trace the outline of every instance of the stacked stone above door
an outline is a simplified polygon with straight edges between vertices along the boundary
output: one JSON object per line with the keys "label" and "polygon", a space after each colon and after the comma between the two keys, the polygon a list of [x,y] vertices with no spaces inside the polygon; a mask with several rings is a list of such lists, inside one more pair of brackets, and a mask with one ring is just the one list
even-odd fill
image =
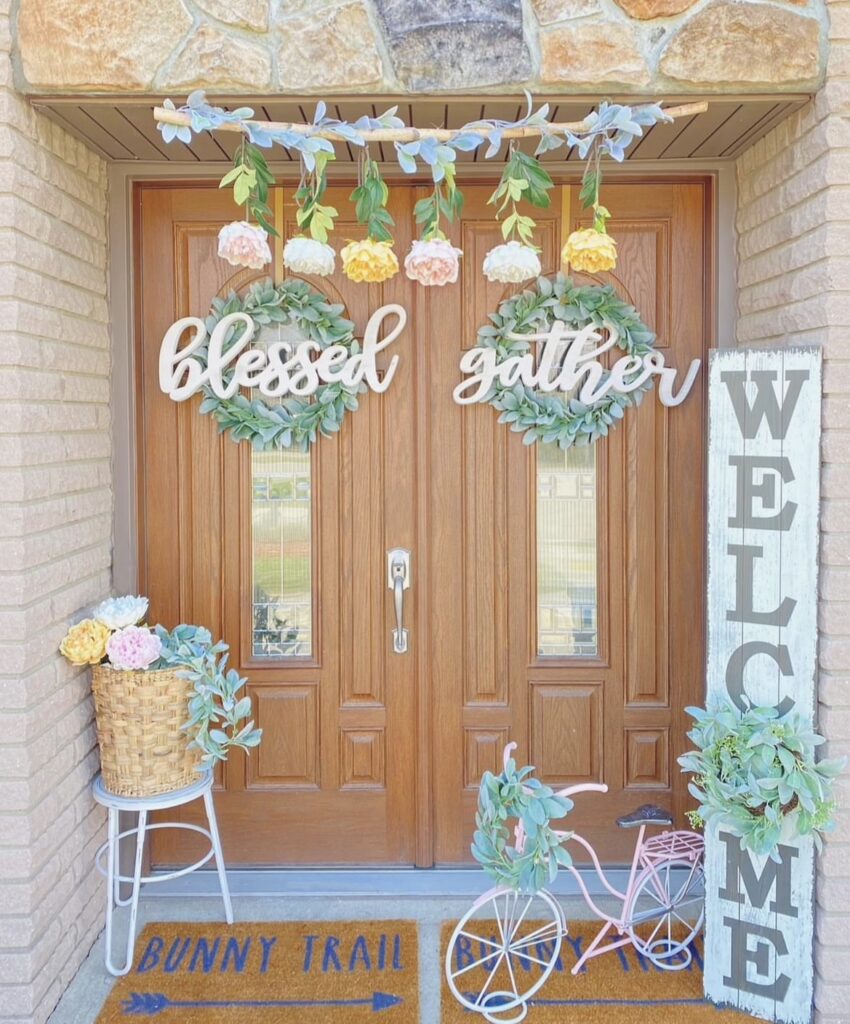
{"label": "stacked stone above door", "polygon": [[821,84],[825,63],[827,20],[824,0],[428,0],[156,0],[19,0],[15,68],[18,89],[29,94],[179,93],[202,85],[210,91],[243,95],[383,93],[516,92],[518,88],[599,95],[601,90],[665,94],[713,91],[769,92],[809,90]]}

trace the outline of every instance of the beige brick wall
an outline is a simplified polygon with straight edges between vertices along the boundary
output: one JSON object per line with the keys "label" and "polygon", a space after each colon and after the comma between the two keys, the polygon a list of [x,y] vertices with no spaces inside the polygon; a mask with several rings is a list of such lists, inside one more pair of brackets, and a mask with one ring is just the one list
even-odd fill
{"label": "beige brick wall", "polygon": [[[739,345],[774,344],[822,344],[825,356],[824,385],[820,604],[819,719],[831,755],[850,754],[850,120],[850,1],[830,2],[830,48],[827,83],[808,106],[744,153],[737,162]],[[818,1020],[833,1024],[850,1021],[850,775],[840,784],[839,824],[818,864],[816,937],[816,1007]]]}
{"label": "beige brick wall", "polygon": [[101,158],[34,111],[12,90],[8,0],[0,0],[0,809],[0,1021],[45,1021],[100,929],[102,903],[92,868],[92,855],[104,832],[102,815],[90,799],[88,785],[98,765],[87,674],[71,668],[57,655],[57,643],[78,611],[103,597],[110,589],[112,515],[109,398],[110,363],[106,273],[106,167]]}

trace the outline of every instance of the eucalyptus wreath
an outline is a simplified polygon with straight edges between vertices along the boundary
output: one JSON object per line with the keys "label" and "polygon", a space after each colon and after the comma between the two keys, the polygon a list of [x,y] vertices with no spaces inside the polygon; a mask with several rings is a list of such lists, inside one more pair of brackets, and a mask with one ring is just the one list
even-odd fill
{"label": "eucalyptus wreath", "polygon": [[[617,345],[626,355],[640,357],[653,350],[656,337],[634,308],[619,297],[611,285],[576,286],[569,277],[559,273],[555,278],[539,277],[533,286],[503,301],[477,333],[477,347],[497,350],[497,366],[508,358],[527,352],[533,343],[511,335],[545,333],[557,319],[568,327],[579,329],[591,323],[604,330],[609,324],[617,329]],[[631,393],[610,392],[591,405],[551,393],[540,393],[520,381],[510,386],[496,382],[483,398],[501,413],[498,421],[510,424],[512,431],[524,434],[523,443],[529,445],[539,441],[557,443],[560,448],[587,445],[608,434],[610,428],[623,418],[626,407],[641,403],[642,393],[652,387],[651,379]]]}
{"label": "eucalyptus wreath", "polygon": [[[250,440],[256,450],[295,448],[305,450],[321,436],[328,436],[340,430],[346,412],[358,409],[357,394],[367,390],[362,382],[354,388],[335,382],[320,385],[309,401],[293,396],[271,405],[258,398],[250,399],[241,393],[224,400],[204,386],[200,412],[213,415],[221,432],[229,431],[234,441]],[[287,280],[277,286],[269,280],[252,285],[244,297],[233,292],[225,299],[215,298],[205,324],[209,335],[220,320],[231,313],[242,312],[248,314],[257,325],[292,324],[322,348],[340,344],[354,355],[360,351],[352,322],[342,316],[344,306],[328,302],[327,298],[301,280]],[[207,345],[193,353],[193,357],[206,367]],[[238,328],[234,328],[225,341],[225,351],[237,336]]]}
{"label": "eucalyptus wreath", "polygon": [[[512,757],[498,776],[486,771],[480,784],[476,820],[476,830],[471,848],[472,855],[496,883],[523,892],[534,892],[555,881],[559,867],[568,867],[573,861],[563,844],[568,835],[551,827],[550,820],[564,817],[575,806],[569,798],[557,795],[551,788],[530,776],[534,769],[530,766],[518,769]],[[511,841],[513,833],[508,823],[515,821],[522,826],[524,837],[521,849]]]}

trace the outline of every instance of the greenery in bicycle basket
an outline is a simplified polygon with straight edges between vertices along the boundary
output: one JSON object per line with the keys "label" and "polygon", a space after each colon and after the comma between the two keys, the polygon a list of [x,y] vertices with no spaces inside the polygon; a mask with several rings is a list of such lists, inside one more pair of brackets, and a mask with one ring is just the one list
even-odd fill
{"label": "greenery in bicycle basket", "polygon": [[[514,336],[525,334],[545,333],[556,320],[575,330],[592,323],[603,330],[612,326],[617,330],[617,346],[629,356],[640,358],[653,349],[656,336],[640,318],[635,308],[621,299],[612,286],[576,286],[569,277],[559,274],[553,278],[539,277],[533,286],[500,303],[498,309],[478,331],[476,347],[497,349],[497,365],[509,358],[529,351],[533,343]],[[589,444],[608,434],[610,428],[622,419],[626,408],[640,403],[643,392],[652,388],[651,378],[630,394],[612,391],[590,406],[575,398],[565,398],[552,393],[540,393],[519,381],[511,387],[496,381],[485,398],[500,413],[499,422],[510,424],[512,432],[524,433],[523,443],[529,445],[539,441],[557,444],[561,449]]]}
{"label": "greenery in bicycle basket", "polygon": [[[232,398],[222,399],[205,386],[200,412],[213,415],[221,432],[228,431],[234,441],[250,440],[256,450],[296,448],[305,450],[321,436],[328,436],[339,431],[346,413],[358,409],[357,394],[367,390],[364,382],[353,388],[336,382],[320,385],[310,400],[291,396],[271,405],[258,398],[251,399],[238,393]],[[344,306],[328,302],[327,298],[301,280],[287,280],[276,286],[269,280],[253,285],[243,297],[233,292],[225,299],[215,298],[205,324],[209,335],[222,318],[236,312],[245,312],[259,326],[274,324],[293,325],[323,349],[332,345],[341,345],[353,355],[361,351],[353,332],[354,324],[342,316]],[[206,368],[207,345],[193,353],[193,357]],[[239,337],[239,329],[235,327],[227,336],[224,351]]]}
{"label": "greenery in bicycle basket", "polygon": [[743,847],[777,861],[779,840],[788,835],[812,835],[819,850],[821,846],[821,834],[833,829],[833,780],[843,768],[844,760],[815,760],[815,748],[825,740],[811,730],[803,716],[792,712],[782,717],[775,708],[750,706],[742,712],[729,700],[720,700],[705,710],[693,707],[685,709],[697,722],[688,735],[698,748],[678,758],[682,770],[694,774],[688,790],[700,803],[699,811],[690,812],[691,823],[697,827],[714,820],[741,837]]}
{"label": "greenery in bicycle basket", "polygon": [[[523,892],[532,893],[555,881],[559,867],[568,867],[573,862],[563,843],[569,835],[550,827],[550,820],[564,818],[575,806],[569,798],[556,795],[552,789],[530,776],[534,769],[531,765],[518,769],[512,757],[501,774],[485,773],[480,784],[475,832],[471,852],[488,876],[498,884]],[[513,822],[522,827],[524,838],[521,849],[517,848]]]}

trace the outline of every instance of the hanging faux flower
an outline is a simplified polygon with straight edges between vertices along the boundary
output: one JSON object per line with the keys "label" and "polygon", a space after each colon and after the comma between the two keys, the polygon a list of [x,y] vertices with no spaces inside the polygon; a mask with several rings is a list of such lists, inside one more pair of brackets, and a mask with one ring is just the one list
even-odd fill
{"label": "hanging faux flower", "polygon": [[457,282],[459,270],[459,259],[462,255],[462,250],[452,245],[449,241],[439,238],[415,240],[404,262],[405,271],[408,278],[426,286],[443,286],[443,285]]}
{"label": "hanging faux flower", "polygon": [[389,190],[381,175],[378,163],[369,157],[368,151],[364,149],[359,165],[359,182],[351,195],[358,221],[366,227],[367,239],[349,242],[340,252],[343,265],[343,273],[353,282],[380,283],[393,277],[399,270],[398,258],[393,250],[393,239],[389,229],[395,223],[387,207]]}
{"label": "hanging faux flower", "polygon": [[[505,243],[495,247],[486,254],[483,265],[484,275],[492,282],[519,283],[538,277],[541,272],[538,250],[533,244],[534,220],[517,209],[517,202],[524,201],[538,208],[549,207],[549,190],[554,186],[551,177],[536,158],[513,148],[496,189],[487,202],[497,207],[497,217],[502,219],[502,233]],[[509,208],[510,212],[503,216]]]}
{"label": "hanging faux flower", "polygon": [[607,152],[622,160],[623,154],[610,136],[600,134],[583,141],[579,148],[581,155],[588,155],[579,197],[583,207],[593,212],[593,225],[589,228],[573,231],[568,237],[563,247],[561,255],[562,262],[572,270],[594,274],[615,269],[617,259],[616,240],[607,234],[606,224],[612,214],[600,203],[600,189],[602,180],[601,163],[603,153]]}
{"label": "hanging faux flower", "polygon": [[[218,255],[232,265],[256,269],[261,269],[273,259],[268,242],[268,236],[277,234],[271,222],[272,215],[268,205],[268,188],[274,181],[262,152],[244,137],[234,156],[234,166],[220,181],[219,188],[232,185],[235,203],[245,207],[246,219],[225,225],[218,235]],[[252,217],[257,223],[250,223]]]}
{"label": "hanging faux flower", "polygon": [[568,237],[561,254],[562,262],[574,271],[581,271],[591,274],[614,269],[617,259],[616,240],[605,232],[601,232],[594,228],[573,231]]}
{"label": "hanging faux flower", "polygon": [[360,241],[351,241],[340,251],[344,274],[353,282],[380,283],[394,276],[399,271],[399,263],[390,241],[378,241],[368,238]]}
{"label": "hanging faux flower", "polygon": [[335,253],[327,241],[338,213],[337,209],[322,202],[327,186],[326,170],[328,162],[334,159],[334,154],[323,150],[316,153],[308,166],[302,154],[302,180],[295,194],[297,207],[296,220],[299,228],[308,234],[299,234],[288,240],[284,248],[283,257],[284,265],[290,272],[303,275],[330,276],[335,270]]}
{"label": "hanging faux flower", "polygon": [[487,253],[483,262],[483,271],[489,282],[518,283],[537,278],[542,272],[541,264],[536,248],[512,239],[512,241],[496,246]]}
{"label": "hanging faux flower", "polygon": [[289,239],[284,246],[283,255],[284,266],[292,273],[301,275],[326,276],[333,274],[335,267],[335,253],[333,248],[328,244],[313,238],[298,235]]}

